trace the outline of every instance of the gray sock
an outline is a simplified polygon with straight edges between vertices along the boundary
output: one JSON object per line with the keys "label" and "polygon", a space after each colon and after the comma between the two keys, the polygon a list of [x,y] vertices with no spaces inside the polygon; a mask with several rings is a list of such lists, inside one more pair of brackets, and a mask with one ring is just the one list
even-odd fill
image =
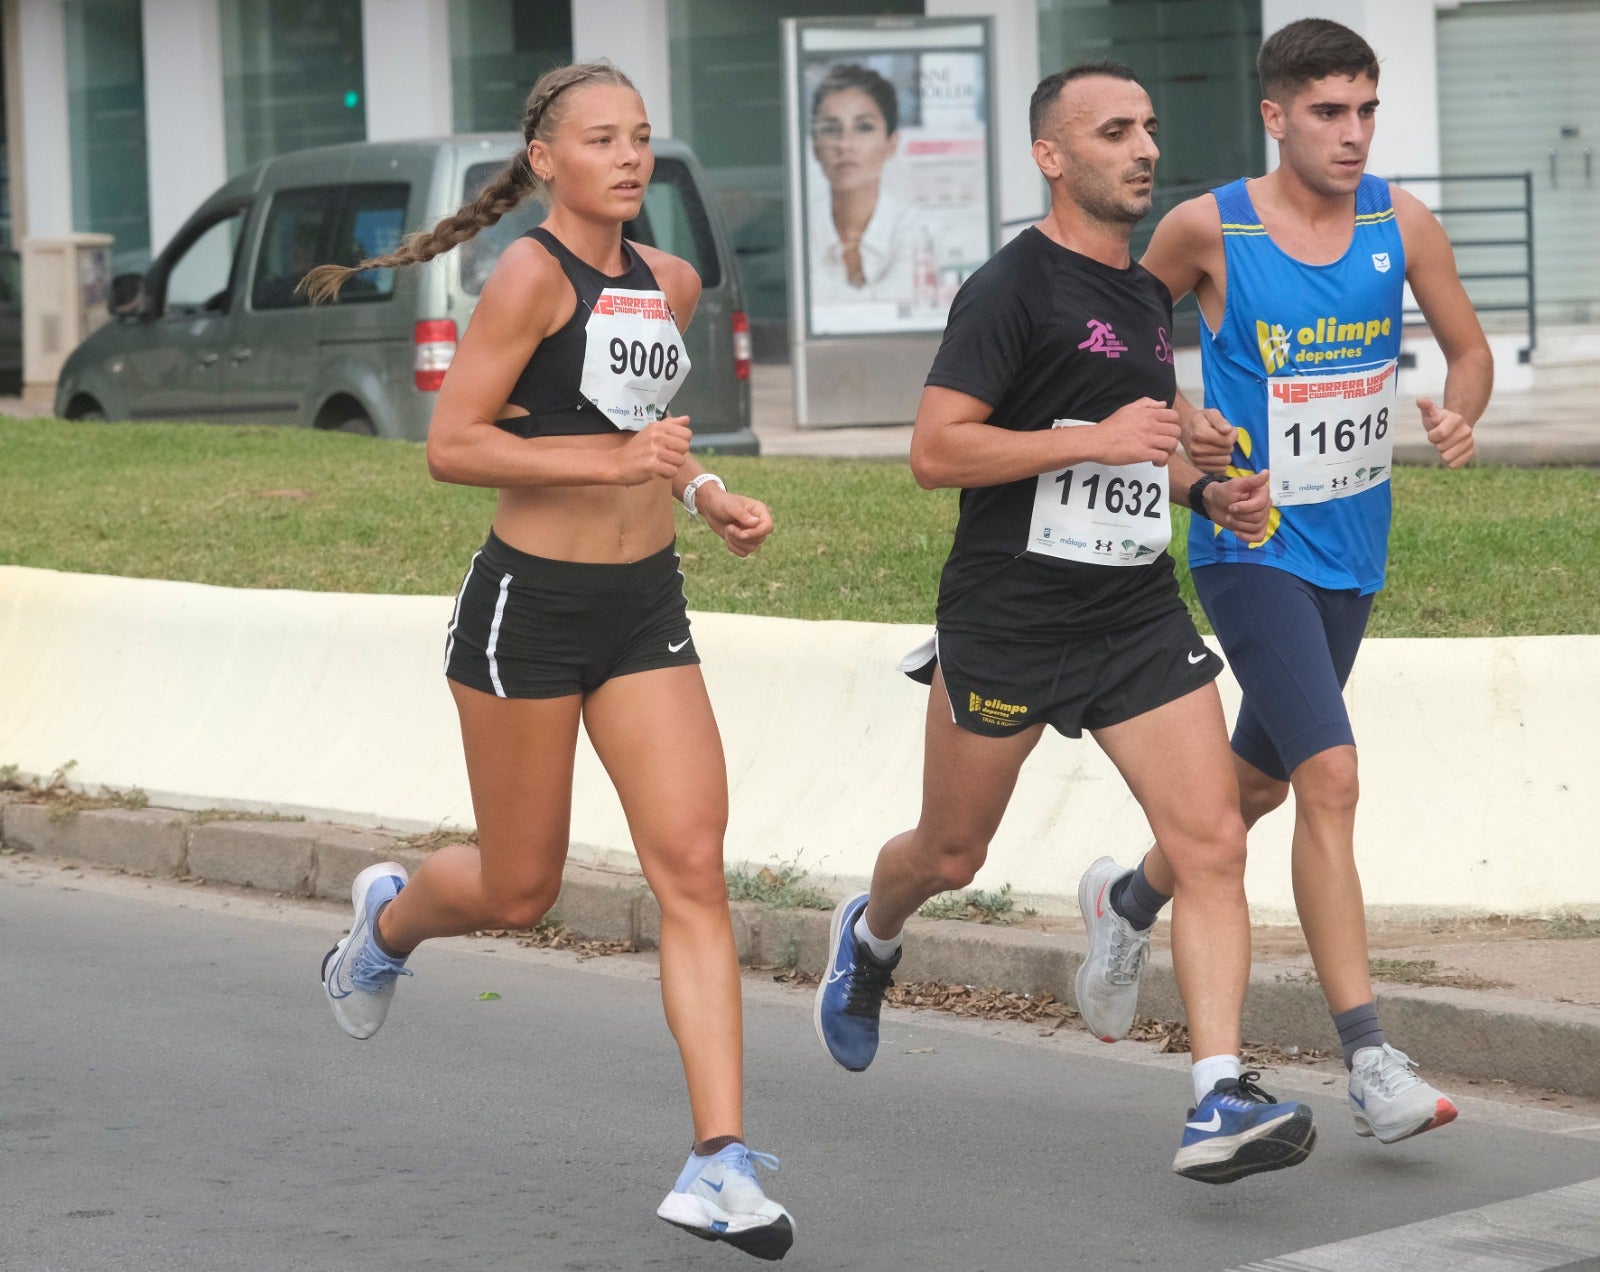
{"label": "gray sock", "polygon": [[1353,1066],[1353,1057],[1356,1051],[1369,1047],[1381,1047],[1387,1042],[1379,1023],[1375,1003],[1368,1002],[1343,1012],[1333,1013],[1332,1018],[1338,1033],[1347,1070]]}
{"label": "gray sock", "polygon": [[1140,931],[1148,930],[1155,922],[1161,909],[1170,901],[1171,897],[1156,890],[1150,883],[1145,873],[1145,865],[1142,859],[1137,867],[1112,885],[1108,898],[1112,909],[1128,921],[1131,926]]}

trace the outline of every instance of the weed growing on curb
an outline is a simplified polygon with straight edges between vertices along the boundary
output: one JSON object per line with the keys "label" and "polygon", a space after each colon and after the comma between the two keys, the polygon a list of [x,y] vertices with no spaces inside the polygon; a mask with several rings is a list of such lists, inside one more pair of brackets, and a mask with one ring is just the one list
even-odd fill
{"label": "weed growing on curb", "polygon": [[49,805],[51,821],[63,820],[80,811],[109,808],[140,809],[148,807],[149,799],[145,792],[137,787],[124,790],[102,786],[96,794],[73,790],[67,785],[66,778],[78,762],[71,759],[58,768],[43,782],[20,779],[18,765],[7,765],[0,769],[0,790],[20,794],[22,802]]}
{"label": "weed growing on curb", "polygon": [[1375,980],[1426,986],[1483,989],[1502,987],[1504,983],[1473,974],[1440,967],[1436,960],[1413,960],[1386,958],[1370,958],[1369,963],[1370,976]]}
{"label": "weed growing on curb", "polygon": [[1037,913],[1029,908],[1016,912],[1011,883],[1007,883],[995,890],[970,890],[964,893],[946,893],[931,899],[918,910],[918,914],[927,918],[960,920],[989,924],[1012,923]]}
{"label": "weed growing on curb", "polygon": [[1543,935],[1545,939],[1585,939],[1600,938],[1600,920],[1590,920],[1575,912],[1565,911],[1550,916],[1546,921],[1546,928]]}
{"label": "weed growing on curb", "polygon": [[754,901],[780,908],[832,910],[834,901],[820,890],[806,883],[807,873],[796,861],[763,867],[753,875],[744,865],[726,871],[728,898],[733,901]]}

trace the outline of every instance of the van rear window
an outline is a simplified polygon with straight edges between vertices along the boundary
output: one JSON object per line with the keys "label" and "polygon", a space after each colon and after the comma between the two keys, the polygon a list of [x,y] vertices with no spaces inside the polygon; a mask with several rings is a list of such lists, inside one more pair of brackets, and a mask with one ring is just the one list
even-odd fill
{"label": "van rear window", "polygon": [[[677,160],[659,158],[639,216],[624,228],[626,238],[661,249],[689,261],[700,275],[703,287],[712,288],[721,285],[721,269],[708,216],[688,167]],[[479,294],[501,252],[515,239],[543,221],[546,208],[530,197],[498,222],[458,248],[463,289],[470,294]],[[476,164],[468,168],[463,180],[463,203],[472,201],[503,166],[502,162]]]}

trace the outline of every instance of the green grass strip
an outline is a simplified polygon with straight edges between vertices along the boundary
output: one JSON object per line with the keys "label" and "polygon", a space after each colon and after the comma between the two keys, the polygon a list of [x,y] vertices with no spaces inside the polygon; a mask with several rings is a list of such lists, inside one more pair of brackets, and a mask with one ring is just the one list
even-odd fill
{"label": "green grass strip", "polygon": [[[262,426],[72,423],[0,418],[0,563],[232,586],[385,593],[453,594],[492,517],[494,493],[434,483],[418,445]],[[1600,475],[1584,469],[1475,468],[1462,472],[1401,468],[1394,475],[1396,513],[1389,585],[1375,606],[1371,632],[1388,636],[1491,636],[1600,632]],[[957,516],[956,491],[920,491],[901,462],[719,457],[707,461],[737,489],[767,501],[779,528],[760,554],[740,561],[680,512],[679,533],[692,608],[803,618],[925,623],[931,620],[937,581]],[[1172,509],[1179,556],[1188,513]],[[1194,598],[1180,560],[1179,575],[1193,610]]]}

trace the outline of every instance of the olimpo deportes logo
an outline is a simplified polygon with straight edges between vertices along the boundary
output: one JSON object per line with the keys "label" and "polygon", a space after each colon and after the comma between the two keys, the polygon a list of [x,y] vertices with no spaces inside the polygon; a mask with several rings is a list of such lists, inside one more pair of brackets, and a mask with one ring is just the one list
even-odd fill
{"label": "olimpo deportes logo", "polygon": [[1283,370],[1292,362],[1296,367],[1310,369],[1326,363],[1359,361],[1369,357],[1368,346],[1378,338],[1390,336],[1395,322],[1390,316],[1347,321],[1333,314],[1316,321],[1315,325],[1302,326],[1292,333],[1280,324],[1269,324],[1258,319],[1255,324],[1259,350],[1267,373],[1271,375]]}

